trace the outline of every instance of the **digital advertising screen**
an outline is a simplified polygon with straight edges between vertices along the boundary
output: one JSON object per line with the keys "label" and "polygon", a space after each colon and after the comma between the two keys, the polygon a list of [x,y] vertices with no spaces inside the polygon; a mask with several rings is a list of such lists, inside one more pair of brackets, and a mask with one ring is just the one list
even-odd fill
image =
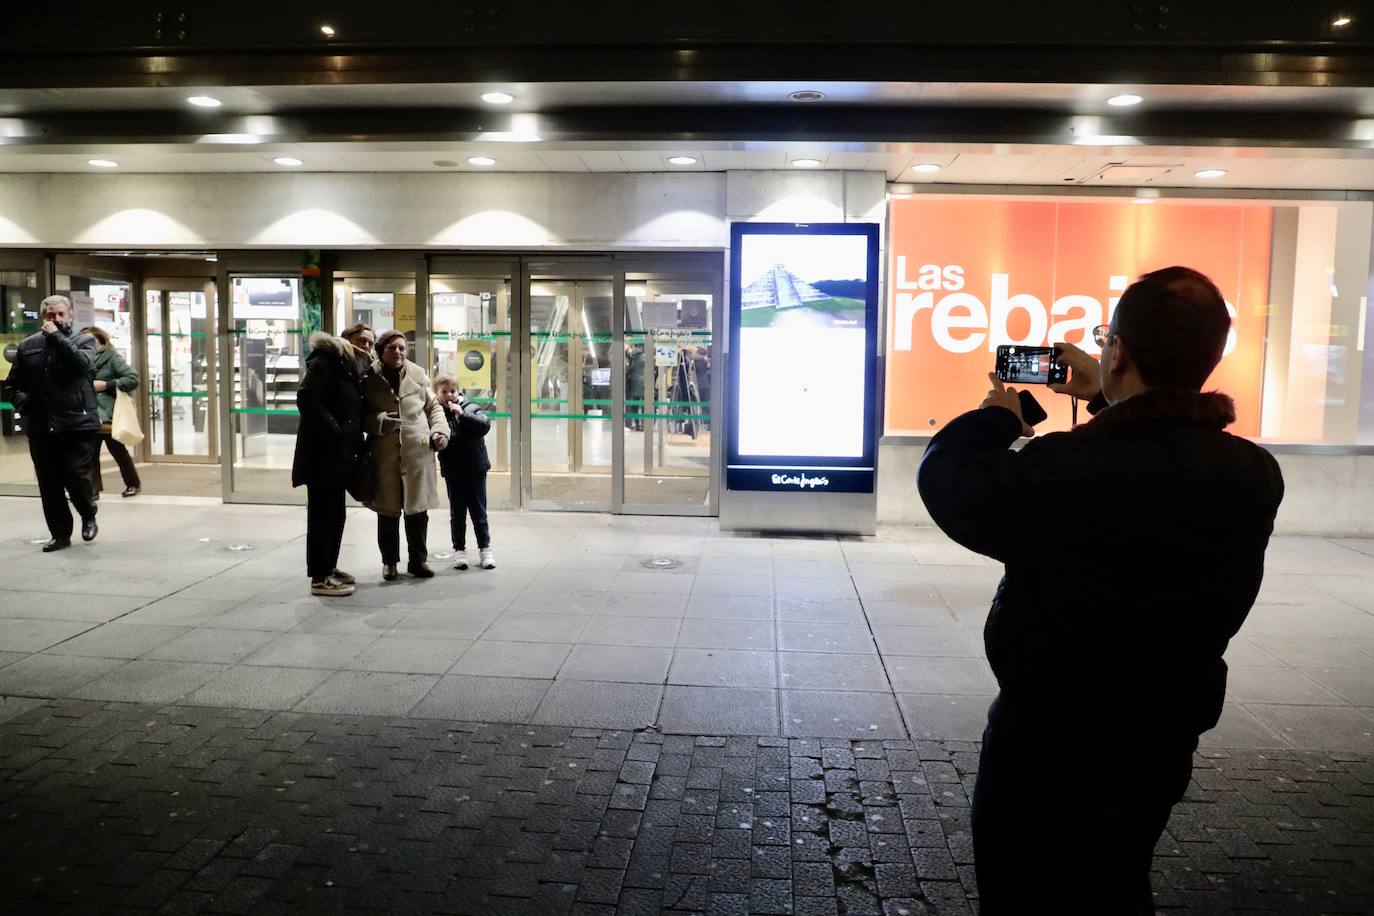
{"label": "digital advertising screen", "polygon": [[732,227],[730,334],[735,348],[731,364],[731,406],[726,459],[726,488],[736,490],[872,493],[875,474],[875,399],[878,266],[878,227],[874,224],[799,224],[735,223]]}

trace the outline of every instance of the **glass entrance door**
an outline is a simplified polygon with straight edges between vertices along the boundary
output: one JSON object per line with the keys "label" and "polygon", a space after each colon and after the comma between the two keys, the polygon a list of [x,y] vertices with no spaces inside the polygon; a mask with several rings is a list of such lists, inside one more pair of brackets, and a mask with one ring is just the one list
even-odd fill
{"label": "glass entrance door", "polygon": [[144,284],[146,384],[142,385],[146,434],[144,449],[149,460],[212,463],[218,461],[217,356],[215,349],[215,298],[213,284],[173,283],[150,281]]}
{"label": "glass entrance door", "polygon": [[570,508],[608,512],[612,505],[612,373],[618,371],[612,358],[614,286],[610,278],[572,279],[532,276],[528,289],[528,355],[529,505],[535,508]]}
{"label": "glass entrance door", "polygon": [[628,512],[696,514],[714,508],[718,444],[712,431],[721,427],[714,421],[713,400],[720,361],[714,338],[718,284],[713,277],[630,273],[626,277],[624,349],[625,383],[624,421],[618,433],[624,438],[623,509]]}

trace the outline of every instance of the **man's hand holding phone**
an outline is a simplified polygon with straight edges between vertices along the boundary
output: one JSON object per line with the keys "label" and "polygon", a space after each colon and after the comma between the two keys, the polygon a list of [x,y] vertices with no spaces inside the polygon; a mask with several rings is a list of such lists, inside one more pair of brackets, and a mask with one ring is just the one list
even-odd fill
{"label": "man's hand holding phone", "polygon": [[988,392],[987,396],[980,406],[981,408],[1000,407],[1011,411],[1021,423],[1022,430],[1021,435],[1027,437],[1034,436],[1034,430],[1023,418],[1020,398],[1015,388],[1006,388],[997,376],[996,372],[990,372],[988,376],[993,386]]}
{"label": "man's hand holding phone", "polygon": [[1054,344],[1058,361],[1071,369],[1067,383],[1052,383],[1047,386],[1054,392],[1069,395],[1085,401],[1092,401],[1100,392],[1100,371],[1098,361],[1084,351],[1068,342]]}

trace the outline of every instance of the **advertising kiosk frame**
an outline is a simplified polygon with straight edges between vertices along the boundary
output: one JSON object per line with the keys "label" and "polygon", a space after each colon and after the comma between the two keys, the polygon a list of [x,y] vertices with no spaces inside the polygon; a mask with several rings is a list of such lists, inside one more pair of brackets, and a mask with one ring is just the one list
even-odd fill
{"label": "advertising kiosk frame", "polygon": [[722,529],[870,535],[876,530],[878,366],[879,225],[870,223],[734,223],[731,232],[731,277],[728,322],[730,347],[725,465],[720,521]]}

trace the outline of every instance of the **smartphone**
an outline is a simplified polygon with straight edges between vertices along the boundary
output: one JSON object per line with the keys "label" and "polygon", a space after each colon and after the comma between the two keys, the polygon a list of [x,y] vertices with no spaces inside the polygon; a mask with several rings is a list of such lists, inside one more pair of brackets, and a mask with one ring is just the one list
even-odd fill
{"label": "smartphone", "polygon": [[1030,392],[1025,389],[1020,389],[1017,393],[1020,401],[1022,418],[1027,425],[1034,427],[1049,417],[1046,412]]}
{"label": "smartphone", "polygon": [[997,348],[995,370],[998,379],[1005,382],[1032,384],[1066,383],[1068,379],[1068,365],[1058,362],[1057,353],[1053,347],[1028,347],[1012,345],[1002,345]]}

